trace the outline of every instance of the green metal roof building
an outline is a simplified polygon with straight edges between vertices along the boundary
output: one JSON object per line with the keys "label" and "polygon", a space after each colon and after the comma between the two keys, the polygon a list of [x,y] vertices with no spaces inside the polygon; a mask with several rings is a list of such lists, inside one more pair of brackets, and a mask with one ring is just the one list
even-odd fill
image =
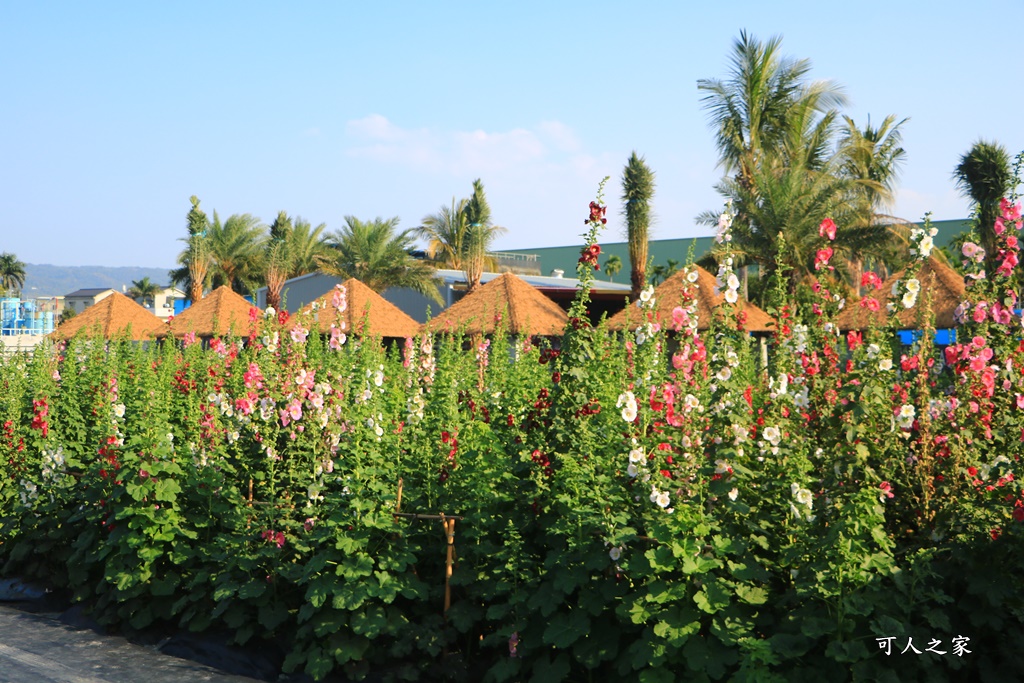
{"label": "green metal roof building", "polygon": [[[536,260],[529,258],[529,267],[535,266],[541,275],[551,275],[554,270],[562,270],[567,277],[573,277],[583,244],[566,246],[525,249],[503,249],[500,255],[536,256]],[[697,260],[713,248],[713,236],[698,237],[650,240],[649,245],[649,255],[653,266],[662,265],[667,266],[669,258],[675,260],[681,266],[688,262],[691,248],[693,260]],[[629,283],[629,265],[628,244],[624,242],[601,243],[602,251],[600,261],[602,268],[609,255],[618,255],[624,267],[614,278],[608,278],[603,271],[595,272],[596,279]],[[934,241],[937,246],[947,246],[961,233],[968,229],[970,223],[966,218],[931,222],[938,231]]]}

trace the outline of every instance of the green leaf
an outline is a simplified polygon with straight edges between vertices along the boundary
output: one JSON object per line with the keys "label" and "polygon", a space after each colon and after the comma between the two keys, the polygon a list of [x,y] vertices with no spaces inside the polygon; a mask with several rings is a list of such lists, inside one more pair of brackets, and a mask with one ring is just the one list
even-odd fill
{"label": "green leaf", "polygon": [[543,637],[545,643],[560,649],[567,648],[588,632],[590,625],[590,618],[583,610],[575,609],[567,613],[563,612],[556,614],[545,630]]}
{"label": "green leaf", "polygon": [[700,609],[710,614],[715,613],[724,608],[729,604],[730,598],[730,592],[724,587],[717,582],[711,582],[707,584],[694,596],[694,600]]}

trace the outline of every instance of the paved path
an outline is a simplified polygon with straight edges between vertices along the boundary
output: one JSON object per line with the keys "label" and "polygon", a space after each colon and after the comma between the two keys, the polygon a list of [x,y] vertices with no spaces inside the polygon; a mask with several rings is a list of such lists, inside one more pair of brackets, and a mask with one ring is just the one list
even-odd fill
{"label": "paved path", "polygon": [[258,683],[257,679],[231,675],[190,661],[164,655],[152,649],[132,644],[119,637],[98,635],[91,631],[75,630],[50,616],[25,612],[0,604],[0,683],[168,683],[214,681],[220,683]]}

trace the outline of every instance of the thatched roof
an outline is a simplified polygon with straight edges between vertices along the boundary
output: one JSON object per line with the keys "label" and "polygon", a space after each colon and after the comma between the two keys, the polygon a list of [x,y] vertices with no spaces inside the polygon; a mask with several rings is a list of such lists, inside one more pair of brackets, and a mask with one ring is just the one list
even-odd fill
{"label": "thatched roof", "polygon": [[467,295],[424,325],[424,329],[431,332],[437,332],[449,329],[455,331],[461,330],[469,334],[490,334],[495,331],[499,319],[503,319],[506,329],[510,334],[537,336],[561,336],[568,319],[565,311],[542,293],[512,273],[505,273]]}
{"label": "thatched roof", "polygon": [[50,335],[56,339],[69,339],[83,329],[86,333],[94,331],[106,338],[116,337],[129,330],[129,338],[133,340],[143,340],[153,338],[167,326],[162,320],[123,294],[115,292],[58,326]]}
{"label": "thatched roof", "polygon": [[905,269],[896,273],[886,280],[874,294],[880,305],[879,310],[873,312],[855,302],[848,302],[836,320],[840,330],[866,330],[873,321],[876,326],[884,326],[886,319],[886,303],[892,301],[898,308],[897,318],[901,329],[914,329],[918,327],[918,313],[930,298],[936,328],[942,329],[955,327],[953,314],[958,305],[967,297],[963,276],[933,257],[929,257],[916,276],[922,286],[916,305],[910,309],[904,308],[898,297],[892,295],[892,286],[907,275]]}
{"label": "thatched roof", "polygon": [[[715,309],[725,302],[724,293],[715,294],[715,276],[699,266],[694,266],[698,274],[697,288],[698,308],[698,329],[708,329]],[[681,304],[683,287],[689,285],[685,280],[686,272],[680,269],[655,289],[655,311],[662,324],[672,319],[672,310]],[[762,332],[771,330],[774,325],[772,318],[760,308],[741,298],[737,304],[746,314],[745,330],[751,332]],[[628,306],[608,320],[608,329],[619,330],[639,324],[642,319],[642,313],[634,306]]]}
{"label": "thatched roof", "polygon": [[[358,336],[401,337],[413,337],[419,332],[420,324],[390,302],[355,278],[343,282],[347,305],[345,310],[340,316],[344,333]],[[314,306],[318,330],[322,333],[328,333],[332,325],[338,323],[338,313],[332,302],[335,290],[331,290],[315,301],[302,308],[296,316],[300,317],[311,312]]]}
{"label": "thatched roof", "polygon": [[175,337],[181,337],[190,332],[200,337],[224,336],[232,333],[240,336],[248,334],[251,326],[250,319],[250,311],[256,307],[226,286],[221,286],[171,320],[168,326],[168,332]]}

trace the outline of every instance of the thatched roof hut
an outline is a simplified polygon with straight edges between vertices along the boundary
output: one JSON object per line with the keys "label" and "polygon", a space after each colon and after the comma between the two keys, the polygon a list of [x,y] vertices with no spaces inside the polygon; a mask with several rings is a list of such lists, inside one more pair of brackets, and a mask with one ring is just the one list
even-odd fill
{"label": "thatched roof hut", "polygon": [[447,330],[462,331],[468,334],[492,334],[498,326],[499,320],[503,320],[508,334],[528,336],[561,336],[569,317],[564,310],[554,302],[512,273],[504,273],[461,299],[424,325],[426,331],[435,333]]}
{"label": "thatched roof hut", "polygon": [[967,296],[963,277],[947,265],[930,256],[917,274],[921,287],[916,306],[910,309],[904,308],[898,297],[892,296],[892,288],[900,280],[906,277],[906,269],[899,271],[886,280],[876,292],[874,297],[880,302],[879,310],[872,311],[856,302],[848,302],[835,321],[841,330],[866,330],[871,324],[884,327],[887,315],[886,303],[892,301],[897,307],[897,318],[901,329],[917,329],[919,310],[930,300],[937,330],[955,327],[954,312],[957,307]]}
{"label": "thatched roof hut", "polygon": [[233,334],[240,336],[248,334],[251,327],[250,312],[258,309],[241,296],[226,286],[221,286],[177,316],[169,323],[167,333],[176,337],[181,337],[190,332],[199,337],[212,337]]}
{"label": "thatched roof hut", "polygon": [[127,332],[130,339],[138,341],[154,338],[167,327],[162,320],[128,297],[120,293],[115,292],[59,325],[50,335],[53,339],[64,340],[71,338],[80,331],[94,331],[105,338],[112,338]]}
{"label": "thatched roof hut", "polygon": [[[419,332],[420,324],[390,302],[355,278],[346,281],[339,285],[345,289],[346,308],[340,315],[340,321],[344,323],[342,330],[347,334],[358,336],[371,336],[400,338],[413,337]],[[333,301],[335,289],[304,307],[297,314],[298,319],[312,311],[315,315],[317,328],[320,333],[329,333],[332,325],[339,324],[339,315]]]}
{"label": "thatched roof hut", "polygon": [[[698,311],[698,329],[707,329],[714,314],[714,310],[725,302],[724,293],[715,294],[715,276],[699,266],[694,266],[698,274],[697,287]],[[686,272],[680,269],[654,290],[656,315],[663,323],[672,319],[672,310],[681,304],[683,286],[690,286],[685,280]],[[773,328],[774,322],[768,314],[750,302],[740,299],[737,305],[746,315],[745,330],[749,332],[767,332]],[[639,310],[634,306],[628,306],[608,320],[609,329],[622,330],[640,323],[643,318]]]}

